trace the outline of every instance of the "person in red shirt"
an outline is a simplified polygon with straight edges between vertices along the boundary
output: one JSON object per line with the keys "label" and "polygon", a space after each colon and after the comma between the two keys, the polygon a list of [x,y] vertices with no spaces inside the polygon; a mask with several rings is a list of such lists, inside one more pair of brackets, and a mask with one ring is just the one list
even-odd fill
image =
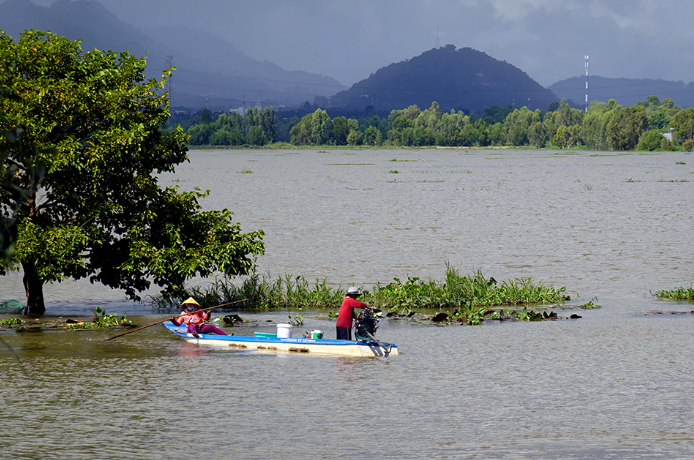
{"label": "person in red shirt", "polygon": [[181,307],[185,313],[177,317],[170,318],[170,320],[174,325],[179,326],[184,323],[187,326],[188,332],[197,338],[200,333],[214,333],[220,335],[228,335],[216,326],[204,324],[204,320],[209,320],[211,316],[211,312],[204,312],[200,310],[200,305],[191,297],[182,303]]}
{"label": "person in red shirt", "polygon": [[337,340],[352,340],[351,335],[351,331],[353,323],[354,312],[354,308],[367,308],[374,309],[363,303],[355,299],[361,295],[361,293],[358,288],[353,286],[348,289],[347,294],[340,308],[338,315],[336,326],[336,336]]}

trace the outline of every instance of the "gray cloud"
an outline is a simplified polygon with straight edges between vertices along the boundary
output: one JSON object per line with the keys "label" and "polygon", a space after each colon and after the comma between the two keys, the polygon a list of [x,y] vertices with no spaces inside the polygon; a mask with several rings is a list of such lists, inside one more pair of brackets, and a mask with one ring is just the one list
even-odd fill
{"label": "gray cloud", "polygon": [[172,24],[182,24],[219,35],[253,58],[271,61],[289,70],[302,70],[331,76],[346,84],[352,84],[391,62],[407,59],[435,46],[437,25],[440,31],[441,45],[451,43],[459,47],[473,47],[519,67],[544,86],[564,78],[583,74],[583,55],[591,55],[591,73],[609,77],[654,78],[690,81],[694,79],[694,52],[692,46],[694,3],[687,0],[420,0],[234,0],[100,0],[103,5],[123,20],[143,29]]}

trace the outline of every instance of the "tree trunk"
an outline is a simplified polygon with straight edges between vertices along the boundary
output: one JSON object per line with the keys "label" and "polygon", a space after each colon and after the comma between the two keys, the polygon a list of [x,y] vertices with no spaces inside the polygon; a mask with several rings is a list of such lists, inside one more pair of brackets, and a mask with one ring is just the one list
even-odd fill
{"label": "tree trunk", "polygon": [[23,281],[26,294],[26,305],[24,309],[24,315],[43,315],[45,312],[45,308],[43,292],[43,286],[44,282],[38,276],[33,265],[31,264],[22,264],[24,272]]}

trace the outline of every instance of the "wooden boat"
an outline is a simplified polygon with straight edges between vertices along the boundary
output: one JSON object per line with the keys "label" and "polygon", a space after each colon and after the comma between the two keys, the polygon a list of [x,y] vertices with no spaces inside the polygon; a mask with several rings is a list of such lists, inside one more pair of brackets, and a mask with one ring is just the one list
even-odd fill
{"label": "wooden boat", "polygon": [[234,348],[240,349],[265,351],[350,356],[363,357],[373,357],[386,356],[385,347],[390,349],[388,356],[398,355],[397,346],[385,342],[380,345],[376,342],[302,338],[285,338],[254,336],[238,336],[234,335],[226,336],[211,334],[200,334],[198,339],[188,332],[185,326],[176,326],[169,321],[162,323],[172,332],[190,342],[201,344]]}

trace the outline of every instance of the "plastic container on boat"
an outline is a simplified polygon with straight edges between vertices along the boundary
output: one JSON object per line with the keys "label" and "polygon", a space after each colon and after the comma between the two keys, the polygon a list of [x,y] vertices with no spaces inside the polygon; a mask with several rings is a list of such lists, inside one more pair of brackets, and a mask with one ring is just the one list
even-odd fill
{"label": "plastic container on boat", "polygon": [[312,330],[311,333],[312,339],[322,339],[323,337],[323,331],[321,330]]}
{"label": "plastic container on boat", "polygon": [[279,323],[281,324],[277,324],[277,337],[280,338],[291,338],[292,336],[293,326],[289,324],[283,323]]}
{"label": "plastic container on boat", "polygon": [[258,337],[263,337],[276,338],[278,334],[274,333],[258,332],[254,332],[255,336]]}

